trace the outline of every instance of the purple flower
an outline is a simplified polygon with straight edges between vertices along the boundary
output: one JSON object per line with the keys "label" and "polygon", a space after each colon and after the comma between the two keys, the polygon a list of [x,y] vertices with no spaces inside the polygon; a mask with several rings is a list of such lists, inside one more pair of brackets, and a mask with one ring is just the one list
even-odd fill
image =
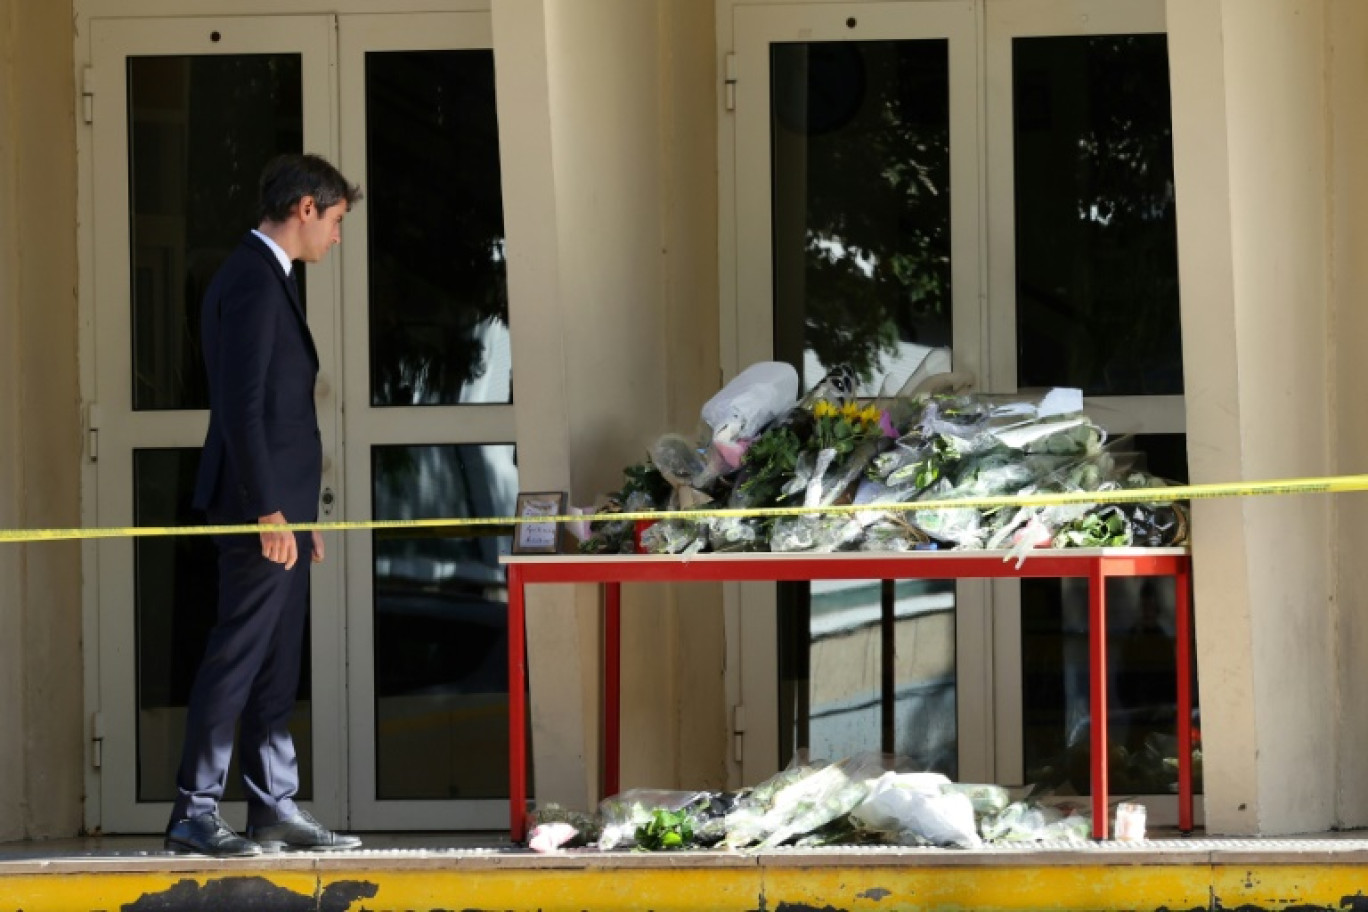
{"label": "purple flower", "polygon": [[884,436],[895,439],[901,436],[894,426],[887,409],[880,412],[879,424]]}

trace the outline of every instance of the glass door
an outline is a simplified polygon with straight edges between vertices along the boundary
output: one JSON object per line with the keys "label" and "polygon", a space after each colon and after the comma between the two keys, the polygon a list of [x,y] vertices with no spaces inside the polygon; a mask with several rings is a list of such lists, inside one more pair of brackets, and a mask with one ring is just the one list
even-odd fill
{"label": "glass door", "polygon": [[[1073,385],[1083,389],[1087,411],[1112,435],[1107,444],[1117,455],[1163,478],[1187,481],[1184,398],[1167,46],[1163,2],[1151,1],[1064,3],[1053,0],[988,0],[985,18],[989,191],[988,221],[992,349],[990,383],[998,391]],[[998,768],[1000,780],[1048,785],[1060,795],[1089,794],[1086,586],[1078,581],[1036,580],[996,587]],[[1176,823],[1175,780],[1176,745],[1173,588],[1171,580],[1113,580],[1108,583],[1109,775],[1112,792],[1143,795],[1153,822]],[[1199,714],[1184,723],[1199,728]]]}
{"label": "glass door", "polygon": [[[851,363],[862,375],[862,396],[895,389],[929,347],[949,346],[954,369],[972,374],[980,391],[999,393],[1053,386],[1081,386],[1091,414],[1156,475],[1186,479],[1171,139],[1163,3],[1158,0],[978,0],[972,3],[843,3],[735,8],[735,314],[724,352],[735,352],[734,371],[768,357],[795,363],[808,387],[833,363]],[[868,749],[894,750],[964,781],[1050,784],[1060,793],[1087,794],[1086,588],[1058,581],[887,584],[873,582],[783,588],[737,586],[732,593],[741,644],[741,703],[745,708],[744,781],[752,782],[786,763],[797,748],[833,758]],[[1110,601],[1114,791],[1166,794],[1173,727],[1172,587],[1112,582]],[[1152,802],[1153,819],[1166,820],[1168,801]]]}
{"label": "glass door", "polygon": [[[164,526],[202,522],[188,507],[207,422],[207,394],[199,342],[199,300],[213,272],[248,229],[255,226],[256,180],[265,162],[279,152],[333,149],[332,18],[308,17],[93,20],[91,31],[94,340],[90,459],[95,463],[97,523],[102,526]],[[105,832],[158,832],[164,828],[173,798],[188,692],[216,612],[215,550],[209,539],[186,537],[104,541],[98,544],[99,713],[101,822]],[[292,729],[300,754],[303,799],[331,822],[343,814],[341,730],[333,724],[343,692],[340,561],[313,570],[311,634]],[[326,388],[337,372],[335,263],[309,267],[301,286],[322,366],[319,408],[327,484],[335,484],[337,404]],[[240,823],[244,814],[234,771],[224,812]]]}
{"label": "glass door", "polygon": [[[257,180],[263,163],[281,151],[323,152],[364,189],[336,254],[308,268],[300,284],[322,365],[316,394],[324,448],[322,519],[509,515],[517,489],[497,124],[489,15],[482,14],[96,20],[92,28],[94,256],[96,283],[91,423],[98,520],[102,526],[196,524],[203,519],[188,507],[208,414],[199,340],[199,300],[214,270],[255,219]],[[506,592],[497,557],[507,538],[453,533],[329,535],[328,562],[313,569],[311,635],[293,729],[301,760],[304,800],[327,823],[359,829],[502,829],[507,822]],[[101,824],[107,832],[159,832],[169,814],[188,691],[215,616],[215,553],[211,540],[186,536],[98,544]],[[233,771],[225,812],[230,822],[244,819]]]}
{"label": "glass door", "polygon": [[[736,352],[733,373],[756,361],[778,359],[795,364],[807,389],[835,364],[848,363],[860,374],[861,396],[896,391],[932,349],[949,349],[954,369],[977,374],[986,354],[980,304],[978,78],[974,5],[960,2],[740,6],[735,10],[736,300],[724,351]],[[982,778],[989,751],[980,708],[987,700],[985,586],[977,582],[925,581],[891,586],[870,582],[733,586],[728,592],[742,642],[743,780],[752,783],[785,764],[800,750],[831,759],[864,750],[898,750],[954,777]]]}
{"label": "glass door", "polygon": [[[512,515],[518,488],[492,34],[488,13],[342,17],[339,32],[342,97],[345,111],[342,138],[342,169],[363,181],[369,201],[348,224],[350,238],[344,247],[347,470],[342,502],[348,519],[394,519]],[[507,643],[505,574],[496,561],[509,539],[457,529],[422,534],[353,534],[347,538],[350,788],[353,826],[364,829],[503,829],[507,824]]]}

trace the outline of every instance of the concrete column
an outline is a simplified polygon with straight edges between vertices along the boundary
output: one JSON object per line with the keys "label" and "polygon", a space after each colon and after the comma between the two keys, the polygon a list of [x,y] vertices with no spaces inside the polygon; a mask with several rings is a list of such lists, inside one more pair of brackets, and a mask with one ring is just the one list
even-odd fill
{"label": "concrete column", "polygon": [[[663,300],[664,260],[659,3],[639,0],[587,0],[571,5],[547,4],[547,32],[564,307],[567,315],[568,380],[571,402],[572,489],[581,503],[621,486],[623,467],[644,458],[648,445],[666,430],[668,343]],[[622,786],[668,784],[678,755],[674,702],[678,680],[672,603],[661,587],[629,587],[623,597]],[[593,607],[594,592],[580,593]]]}
{"label": "concrete column", "polygon": [[[0,2],[0,441],[0,527],[79,526],[80,412],[77,392],[75,99],[70,6]],[[0,703],[0,729],[11,734],[0,741],[0,838],[70,836],[80,828],[83,761],[80,552],[74,544],[0,545]]]}
{"label": "concrete column", "polygon": [[[22,373],[21,418],[26,429],[23,456],[24,522],[27,527],[80,525],[80,461],[83,455],[78,374],[76,210],[75,86],[70,5],[20,3],[16,45],[21,103],[17,123],[20,142],[20,288]],[[29,547],[26,559],[24,585],[27,607],[23,642],[25,673],[27,776],[30,834],[36,837],[67,835],[80,829],[86,755],[82,678],[80,546],[72,542]]]}
{"label": "concrete column", "polygon": [[[562,287],[562,259],[551,108],[546,0],[494,0],[492,12],[507,252],[520,486],[525,490],[570,490],[572,400],[567,381],[567,322]],[[590,611],[579,609],[570,587],[539,587],[530,593],[527,608],[534,793],[539,803],[554,801],[572,807],[589,807],[593,754],[592,673],[583,644],[592,639],[593,619]]]}
{"label": "concrete column", "polygon": [[[585,0],[569,5],[535,0],[494,0],[495,50],[501,99],[518,98],[518,109],[501,115],[512,302],[517,346],[527,331],[535,338],[514,353],[518,382],[520,465],[524,488],[543,477],[581,506],[622,485],[624,467],[644,459],[649,445],[667,430],[694,434],[701,405],[717,388],[715,90],[712,8],[685,0]],[[623,785],[674,786],[681,780],[723,784],[725,751],[720,600],[715,592],[689,592],[687,617],[681,616],[677,596],[666,587],[628,588],[623,602]],[[599,616],[597,592],[585,586],[535,606],[531,629],[538,797],[566,795],[578,774],[588,795],[597,795]],[[531,401],[523,385],[526,370],[537,387],[556,385],[549,402]],[[536,266],[518,262],[519,250],[532,251]],[[533,476],[527,457],[541,466]]]}
{"label": "concrete column", "polygon": [[[1332,467],[1327,244],[1326,0],[1170,0],[1167,7],[1171,59],[1189,461],[1195,483],[1327,474]],[[1325,830],[1334,823],[1336,681],[1331,570],[1331,501],[1326,497],[1204,501],[1193,506],[1197,628],[1205,761],[1206,819],[1210,832],[1279,834]]]}
{"label": "concrete column", "polygon": [[[20,526],[22,482],[19,460],[23,439],[19,418],[18,271],[16,209],[18,175],[15,120],[16,80],[14,58],[16,0],[0,0],[0,439],[6,442],[0,446],[0,529]],[[0,731],[23,732],[22,668],[23,600],[14,594],[22,591],[23,550],[19,545],[0,545],[0,609]],[[25,754],[21,738],[0,738],[0,842],[21,838],[25,833]]]}
{"label": "concrete column", "polygon": [[[720,111],[721,62],[717,60],[715,4],[686,0],[662,0],[659,26],[662,79],[662,165],[664,172],[664,225],[666,336],[665,349],[668,426],[687,432],[696,426],[702,405],[719,389],[721,376],[718,286],[717,133]],[[674,701],[679,733],[674,784],[682,788],[726,788],[727,760],[731,747],[724,681],[725,644],[721,585],[693,584],[674,588],[679,685]]]}
{"label": "concrete column", "polygon": [[[1368,371],[1364,370],[1364,349],[1368,342],[1368,310],[1364,297],[1368,284],[1368,224],[1362,214],[1368,210],[1368,172],[1363,151],[1368,148],[1368,51],[1368,5],[1357,0],[1332,0],[1328,12],[1331,141],[1330,174],[1331,328],[1333,373],[1330,384],[1336,444],[1336,471],[1345,474],[1368,473]],[[1329,548],[1336,561],[1336,602],[1339,685],[1339,826],[1368,827],[1368,661],[1368,562],[1362,558],[1368,551],[1368,493],[1339,496],[1334,501],[1335,526]]]}

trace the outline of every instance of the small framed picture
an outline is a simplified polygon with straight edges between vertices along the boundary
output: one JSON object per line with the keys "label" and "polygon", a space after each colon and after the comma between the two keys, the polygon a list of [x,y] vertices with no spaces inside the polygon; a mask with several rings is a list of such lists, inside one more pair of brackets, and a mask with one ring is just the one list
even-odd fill
{"label": "small framed picture", "polygon": [[[524,521],[517,524],[514,531],[512,550],[514,554],[557,554],[560,537],[559,523],[551,522],[542,523],[530,521]],[[567,496],[564,492],[522,492],[517,496],[515,516],[524,520],[560,515],[564,514]]]}

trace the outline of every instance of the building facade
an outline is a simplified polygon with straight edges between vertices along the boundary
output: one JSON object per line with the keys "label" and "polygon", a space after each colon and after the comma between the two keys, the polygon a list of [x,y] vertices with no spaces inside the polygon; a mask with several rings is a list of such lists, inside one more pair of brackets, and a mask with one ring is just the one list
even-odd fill
{"label": "building facade", "polygon": [[[1157,472],[1201,483],[1360,473],[1368,459],[1356,341],[1368,334],[1360,212],[1368,194],[1355,154],[1368,130],[1368,10],[1354,0],[472,0],[221,2],[214,0],[0,0],[0,529],[193,524],[184,506],[206,420],[197,348],[197,296],[226,246],[250,225],[256,173],[270,153],[321,151],[366,189],[333,259],[306,272],[305,297],[322,364],[318,397],[326,457],[323,519],[507,516],[517,491],[561,491],[589,506],[664,432],[694,433],[702,403],[751,362],[780,358],[817,370],[849,325],[889,333],[870,389],[923,349],[944,346],[984,392],[1081,385],[1099,421],[1135,438]],[[874,654],[893,635],[898,656],[897,749],[963,780],[1026,784],[1080,743],[1075,589],[963,582],[897,591],[894,626],[872,624],[870,589],[688,585],[626,592],[623,634],[623,785],[721,789],[759,781],[801,748],[828,754],[880,747]],[[314,575],[310,659],[295,721],[311,804],[323,818],[363,830],[497,830],[506,818],[503,596],[495,541],[344,532]],[[212,618],[212,569],[201,539],[186,537],[0,545],[0,839],[161,829],[196,644]],[[1351,495],[1201,500],[1191,509],[1205,824],[1210,832],[1280,835],[1368,823],[1363,609],[1368,579],[1353,555],[1366,540]],[[579,807],[598,800],[599,613],[595,592],[568,587],[538,594],[528,608],[535,795]],[[1138,756],[1173,719],[1148,642],[1171,643],[1171,594],[1121,591],[1112,639]]]}

